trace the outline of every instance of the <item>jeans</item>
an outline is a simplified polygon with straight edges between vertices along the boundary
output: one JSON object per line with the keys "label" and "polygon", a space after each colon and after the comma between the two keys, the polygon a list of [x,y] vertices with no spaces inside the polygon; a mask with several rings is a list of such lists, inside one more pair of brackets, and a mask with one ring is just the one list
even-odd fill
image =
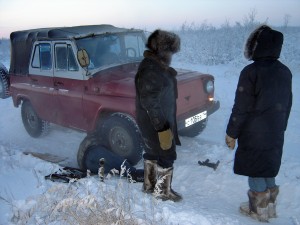
{"label": "jeans", "polygon": [[[105,167],[104,165],[105,170],[104,173],[106,174],[110,172],[113,169],[121,170],[121,166],[122,164],[126,167],[126,171],[128,169],[132,172],[136,172],[136,168],[132,166],[129,162],[117,154],[109,150],[104,147],[99,145],[95,145],[88,148],[85,155],[85,159],[86,167],[89,168],[92,173],[96,174],[98,173],[99,165],[99,159],[104,158],[105,160]],[[123,175],[126,176],[126,174]]]}
{"label": "jeans", "polygon": [[275,177],[266,178],[256,177],[248,177],[248,183],[251,191],[258,192],[263,192],[267,190],[268,188],[272,188],[276,187],[275,178]]}

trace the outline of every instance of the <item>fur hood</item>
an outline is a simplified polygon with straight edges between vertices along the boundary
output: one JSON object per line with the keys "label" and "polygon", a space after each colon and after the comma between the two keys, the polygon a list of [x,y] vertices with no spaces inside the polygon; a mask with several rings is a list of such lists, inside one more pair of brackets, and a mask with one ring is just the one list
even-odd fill
{"label": "fur hood", "polygon": [[268,26],[264,25],[262,25],[252,32],[248,38],[246,42],[244,54],[246,58],[247,59],[252,60],[256,60],[260,58],[274,58],[278,59],[279,58],[283,42],[283,34],[280,32],[272,29]]}
{"label": "fur hood", "polygon": [[175,76],[177,75],[177,71],[173,68],[167,65],[162,61],[158,58],[159,57],[151,52],[152,51],[146,50],[144,53],[144,57],[152,60],[158,63],[163,69],[168,71],[171,75]]}
{"label": "fur hood", "polygon": [[148,48],[156,54],[165,53],[163,52],[168,52],[173,54],[179,51],[180,49],[180,40],[179,36],[174,33],[169,32],[161,30],[157,29],[159,30],[155,30],[149,37],[146,46]]}

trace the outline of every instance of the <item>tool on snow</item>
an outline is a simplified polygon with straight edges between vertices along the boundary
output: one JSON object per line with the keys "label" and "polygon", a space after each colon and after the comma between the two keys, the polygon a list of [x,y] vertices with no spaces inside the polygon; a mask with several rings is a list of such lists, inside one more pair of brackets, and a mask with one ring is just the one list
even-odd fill
{"label": "tool on snow", "polygon": [[219,160],[215,163],[213,163],[209,162],[209,159],[206,159],[206,160],[202,162],[200,161],[198,161],[198,164],[201,166],[206,166],[214,169],[215,170],[216,170],[220,162]]}
{"label": "tool on snow", "polygon": [[68,167],[62,167],[64,168],[60,168],[57,172],[49,174],[50,175],[45,176],[45,180],[46,179],[53,181],[58,181],[66,183],[77,181],[79,179],[83,178],[87,176],[87,172],[76,168]]}

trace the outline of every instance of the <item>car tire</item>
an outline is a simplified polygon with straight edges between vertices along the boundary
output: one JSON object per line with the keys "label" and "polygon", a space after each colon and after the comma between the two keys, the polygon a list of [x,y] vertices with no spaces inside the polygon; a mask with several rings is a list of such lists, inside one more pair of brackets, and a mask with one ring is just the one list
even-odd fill
{"label": "car tire", "polygon": [[79,168],[85,171],[85,170],[90,169],[87,164],[86,161],[86,154],[88,153],[88,149],[93,146],[97,146],[101,145],[101,141],[99,137],[100,136],[96,134],[98,133],[91,133],[86,136],[80,144],[79,147],[77,154],[77,161]]}
{"label": "car tire", "polygon": [[128,115],[120,113],[115,113],[108,117],[103,123],[101,129],[101,136],[103,137],[104,145],[113,152],[125,159],[127,159],[130,164],[133,165],[137,164],[141,160],[144,147],[144,143],[142,138],[138,127],[136,123],[132,117]]}
{"label": "car tire", "polygon": [[193,137],[197,136],[198,135],[206,128],[207,122],[208,120],[206,119],[204,120],[199,122],[187,128],[182,129],[178,131],[178,133],[180,136]]}
{"label": "car tire", "polygon": [[23,124],[26,130],[31,137],[37,138],[41,136],[43,136],[47,134],[49,130],[49,122],[42,120],[37,114],[29,101],[25,101],[22,103],[21,112]]}
{"label": "car tire", "polygon": [[0,63],[0,98],[4,99],[9,97],[10,96],[9,93],[9,85],[8,72],[6,68]]}

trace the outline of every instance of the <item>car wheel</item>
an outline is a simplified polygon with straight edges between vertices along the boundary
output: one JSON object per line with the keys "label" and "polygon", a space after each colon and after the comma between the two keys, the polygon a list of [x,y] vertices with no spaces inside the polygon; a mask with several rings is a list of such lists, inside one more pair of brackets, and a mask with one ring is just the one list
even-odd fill
{"label": "car wheel", "polygon": [[125,159],[127,159],[130,164],[134,165],[138,163],[142,157],[142,153],[144,148],[144,143],[139,130],[133,118],[127,115],[119,113],[113,114],[104,121],[101,130],[101,134],[104,139],[105,146],[113,152]]}
{"label": "car wheel", "polygon": [[8,73],[5,67],[0,64],[0,98],[4,99],[9,97],[10,96],[9,93],[9,86]]}
{"label": "car wheel", "polygon": [[198,135],[206,128],[207,122],[208,120],[206,119],[204,120],[199,122],[187,128],[182,129],[178,131],[178,133],[180,136],[193,137],[197,136]]}
{"label": "car wheel", "polygon": [[49,122],[45,121],[40,118],[39,117],[33,108],[29,101],[24,101],[22,104],[21,110],[22,118],[23,123],[26,130],[30,136],[36,138],[47,134],[49,130]]}

